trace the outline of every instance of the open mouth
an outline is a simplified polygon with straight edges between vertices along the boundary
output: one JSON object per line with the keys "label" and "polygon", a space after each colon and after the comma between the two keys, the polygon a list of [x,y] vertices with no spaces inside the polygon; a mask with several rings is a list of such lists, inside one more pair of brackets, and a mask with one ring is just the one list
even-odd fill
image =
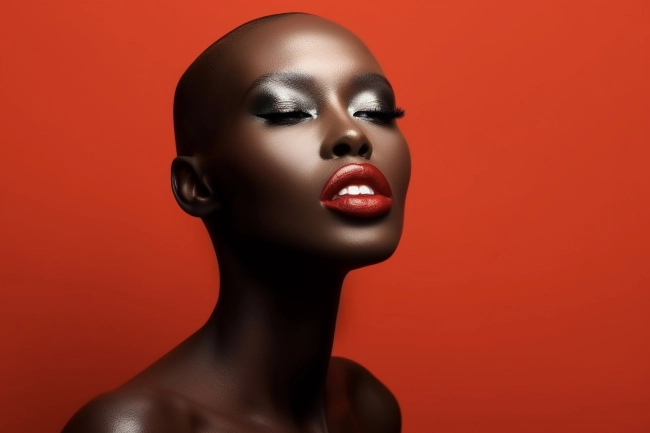
{"label": "open mouth", "polygon": [[392,193],[387,180],[380,170],[370,164],[348,164],[335,171],[326,183],[320,197],[321,203],[330,210],[350,216],[360,218],[373,218],[381,216],[389,212],[392,205]]}

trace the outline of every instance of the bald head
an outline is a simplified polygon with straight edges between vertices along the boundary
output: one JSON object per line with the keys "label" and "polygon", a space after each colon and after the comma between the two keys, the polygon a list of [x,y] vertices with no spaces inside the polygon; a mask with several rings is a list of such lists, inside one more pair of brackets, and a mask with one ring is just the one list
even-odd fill
{"label": "bald head", "polygon": [[[247,57],[256,56],[262,61],[275,61],[271,58],[265,59],[265,52],[251,53],[251,48],[262,43],[269,44],[286,38],[288,33],[292,38],[300,31],[324,29],[334,34],[343,34],[355,44],[365,45],[346,29],[328,20],[307,13],[293,12],[266,16],[250,21],[234,29],[222,37],[205,50],[190,66],[182,76],[176,88],[173,112],[177,154],[187,156],[203,152],[213,147],[217,138],[227,125],[234,108],[223,101],[232,101],[234,75],[241,74],[241,65]],[[286,21],[281,24],[277,21]]]}
{"label": "bald head", "polygon": [[205,149],[213,141],[219,126],[219,119],[215,117],[216,102],[213,97],[215,88],[219,85],[219,59],[231,41],[259,26],[272,21],[279,20],[296,15],[315,16],[301,12],[290,12],[261,17],[247,22],[235,28],[220,38],[201,53],[185,72],[180,79],[175,92],[173,112],[177,154],[188,156]]}

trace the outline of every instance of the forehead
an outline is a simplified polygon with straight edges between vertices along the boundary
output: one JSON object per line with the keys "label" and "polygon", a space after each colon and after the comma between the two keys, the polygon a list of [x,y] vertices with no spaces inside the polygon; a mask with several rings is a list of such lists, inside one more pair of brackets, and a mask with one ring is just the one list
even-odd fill
{"label": "forehead", "polygon": [[309,75],[317,79],[331,82],[348,79],[352,76],[369,73],[383,74],[382,69],[372,54],[362,41],[346,29],[320,18],[308,16],[292,16],[283,19],[261,24],[239,36],[228,45],[225,65],[229,74],[233,74],[240,86],[246,87],[261,76],[277,72],[285,72]]}

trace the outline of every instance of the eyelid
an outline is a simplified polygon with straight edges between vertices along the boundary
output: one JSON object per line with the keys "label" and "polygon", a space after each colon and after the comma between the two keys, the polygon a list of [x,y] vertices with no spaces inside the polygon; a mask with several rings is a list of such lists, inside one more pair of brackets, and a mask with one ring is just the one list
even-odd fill
{"label": "eyelid", "polygon": [[303,110],[313,108],[315,104],[308,94],[300,89],[288,87],[282,84],[274,85],[267,83],[263,87],[257,88],[251,95],[248,106],[252,112],[289,111],[287,110]]}
{"label": "eyelid", "polygon": [[296,101],[288,100],[268,100],[258,104],[253,104],[252,109],[253,113],[266,113],[281,112],[304,111],[303,106]]}
{"label": "eyelid", "polygon": [[350,109],[356,111],[360,111],[361,108],[374,109],[390,109],[394,107],[395,101],[394,94],[389,89],[381,88],[366,88],[357,92],[350,100]]}

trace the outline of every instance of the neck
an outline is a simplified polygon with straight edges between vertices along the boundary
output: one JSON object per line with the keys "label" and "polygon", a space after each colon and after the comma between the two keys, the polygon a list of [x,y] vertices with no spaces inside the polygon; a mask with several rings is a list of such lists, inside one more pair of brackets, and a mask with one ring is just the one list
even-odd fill
{"label": "neck", "polygon": [[290,419],[301,424],[313,423],[321,420],[326,377],[331,354],[342,283],[345,275],[325,271],[293,257],[266,256],[248,262],[222,251],[219,255],[220,267],[220,294],[218,303],[207,325],[215,345],[215,353],[220,366],[232,380],[231,390],[243,404],[259,413]]}

